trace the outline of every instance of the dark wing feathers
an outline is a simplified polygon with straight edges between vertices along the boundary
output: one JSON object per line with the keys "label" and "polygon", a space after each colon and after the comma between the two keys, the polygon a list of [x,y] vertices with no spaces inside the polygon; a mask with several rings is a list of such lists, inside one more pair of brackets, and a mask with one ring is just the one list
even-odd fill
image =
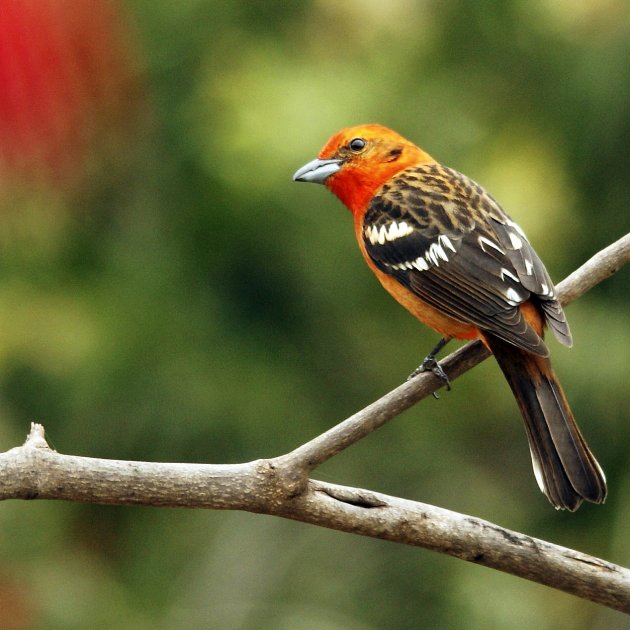
{"label": "dark wing feathers", "polygon": [[425,165],[405,170],[382,189],[372,201],[364,218],[363,237],[367,252],[379,269],[391,275],[426,302],[458,320],[472,324],[530,352],[546,356],[548,351],[542,339],[526,322],[518,306],[530,298],[541,308],[547,323],[559,340],[566,345],[571,345],[570,332],[551,280],[543,264],[521,230],[480,186],[460,173],[439,165]]}
{"label": "dark wing feathers", "polygon": [[[441,295],[448,294],[454,307],[448,313],[456,319],[469,322],[531,352],[544,356],[548,355],[548,349],[537,333],[529,326],[517,306],[529,297],[529,293],[524,291],[512,279],[500,280],[500,268],[495,267],[494,272],[471,263],[463,242],[462,247],[453,258],[452,264],[448,263],[436,268],[432,268],[427,272],[416,272],[411,275],[411,288],[420,298],[438,308],[443,310],[443,302],[435,290],[439,286]],[[510,290],[515,292],[508,297],[504,294]]]}

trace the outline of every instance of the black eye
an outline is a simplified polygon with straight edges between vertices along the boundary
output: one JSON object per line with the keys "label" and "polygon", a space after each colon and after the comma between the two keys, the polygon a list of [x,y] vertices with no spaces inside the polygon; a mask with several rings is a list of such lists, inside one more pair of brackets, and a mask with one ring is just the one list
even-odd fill
{"label": "black eye", "polygon": [[351,150],[357,152],[358,152],[364,149],[366,144],[365,140],[361,138],[355,138],[350,141],[348,145]]}

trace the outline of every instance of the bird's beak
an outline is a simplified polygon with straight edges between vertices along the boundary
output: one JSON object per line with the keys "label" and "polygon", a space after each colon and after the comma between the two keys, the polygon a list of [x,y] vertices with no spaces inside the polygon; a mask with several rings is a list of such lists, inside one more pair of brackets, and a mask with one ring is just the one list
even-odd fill
{"label": "bird's beak", "polygon": [[338,159],[314,159],[303,166],[294,173],[293,177],[293,181],[302,181],[323,184],[328,177],[337,172],[341,169],[342,160]]}

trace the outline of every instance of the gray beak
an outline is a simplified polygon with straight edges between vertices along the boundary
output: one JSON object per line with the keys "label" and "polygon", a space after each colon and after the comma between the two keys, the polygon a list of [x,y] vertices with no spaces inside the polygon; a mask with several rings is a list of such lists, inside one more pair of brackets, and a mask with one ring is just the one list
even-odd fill
{"label": "gray beak", "polygon": [[342,160],[336,159],[314,159],[297,170],[293,176],[293,181],[302,181],[306,182],[319,183],[323,184],[329,176],[340,170]]}

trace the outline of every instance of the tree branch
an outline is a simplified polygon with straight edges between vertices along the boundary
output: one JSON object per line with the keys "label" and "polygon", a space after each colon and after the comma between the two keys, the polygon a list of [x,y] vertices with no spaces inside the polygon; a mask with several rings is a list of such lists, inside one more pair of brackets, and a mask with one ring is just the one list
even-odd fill
{"label": "tree branch", "polygon": [[[402,385],[343,422],[291,452],[276,458],[232,465],[169,464],[98,459],[65,455],[52,451],[46,443],[42,425],[33,424],[25,445],[0,454],[0,499],[55,499],[99,503],[242,510],[269,514],[348,532],[426,548],[532,580],[630,614],[630,571],[602,560],[502,528],[489,522],[436,507],[359,489],[329,484],[309,479],[308,475],[317,466],[365,436],[440,387],[442,382],[429,372]],[[558,286],[563,304],[569,303],[622,267],[630,258],[630,234],[597,254]],[[449,355],[441,364],[453,380],[490,355],[480,343],[473,342]]]}
{"label": "tree branch", "polygon": [[[300,468],[307,473],[368,434],[386,423],[410,407],[439,389],[445,384],[431,372],[425,372],[404,383],[364,409],[285,456],[287,465],[295,469]],[[566,306],[589,290],[594,286],[612,275],[630,261],[630,233],[599,252],[556,286],[561,303]],[[490,352],[479,342],[475,341],[467,344],[444,359],[440,364],[452,381],[490,356]]]}
{"label": "tree branch", "polygon": [[630,232],[593,256],[584,264],[558,284],[557,288],[562,304],[566,306],[601,282],[614,274],[630,261]]}

